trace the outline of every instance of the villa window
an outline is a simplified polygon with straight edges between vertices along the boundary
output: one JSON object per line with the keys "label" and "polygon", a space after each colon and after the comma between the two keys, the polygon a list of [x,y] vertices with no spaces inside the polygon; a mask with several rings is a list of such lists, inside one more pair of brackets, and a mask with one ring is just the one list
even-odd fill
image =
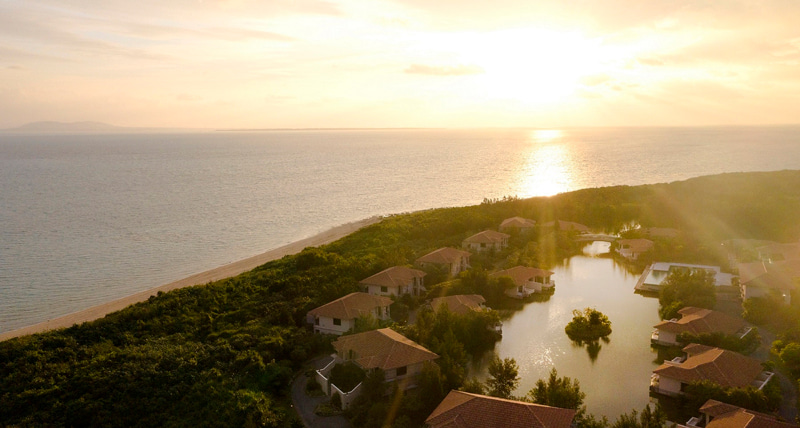
{"label": "villa window", "polygon": [[315,325],[320,325],[320,321],[319,317],[316,317],[315,320]]}
{"label": "villa window", "polygon": [[381,286],[381,289],[380,289],[382,293],[387,293],[388,291],[388,287],[386,286]]}
{"label": "villa window", "polygon": [[407,368],[408,367],[404,366],[396,369],[396,376],[403,376],[407,374]]}
{"label": "villa window", "polygon": [[333,324],[337,326],[340,326],[341,324],[341,319],[337,318],[333,318]]}

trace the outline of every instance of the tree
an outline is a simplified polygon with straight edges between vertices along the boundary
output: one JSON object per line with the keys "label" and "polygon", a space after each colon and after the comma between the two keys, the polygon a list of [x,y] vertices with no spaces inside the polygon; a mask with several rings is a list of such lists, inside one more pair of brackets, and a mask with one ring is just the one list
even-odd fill
{"label": "tree", "polygon": [[716,303],[715,284],[715,272],[703,269],[676,269],[671,272],[661,284],[659,295],[659,302],[661,306],[660,314],[663,320],[674,317],[675,308],[690,306],[712,309]]}
{"label": "tree", "polygon": [[518,385],[520,379],[518,375],[518,366],[514,358],[506,358],[502,360],[495,355],[488,368],[488,372],[491,377],[486,382],[489,389],[489,395],[502,398],[510,398],[512,393]]}
{"label": "tree", "polygon": [[580,384],[578,380],[567,377],[559,377],[556,369],[552,368],[547,380],[539,379],[536,383],[535,387],[528,392],[528,399],[535,403],[550,406],[578,410],[576,417],[580,419],[585,414],[586,409],[583,401],[585,397],[585,393],[580,390]]}
{"label": "tree", "polygon": [[601,338],[604,338],[611,334],[611,323],[608,317],[595,309],[587,307],[583,312],[577,310],[573,310],[573,319],[569,322],[565,328],[565,332],[571,340],[581,343],[595,342]]}
{"label": "tree", "polygon": [[620,415],[615,423],[611,425],[611,428],[662,428],[667,419],[666,415],[657,404],[654,411],[648,404],[640,413],[634,409],[629,413]]}

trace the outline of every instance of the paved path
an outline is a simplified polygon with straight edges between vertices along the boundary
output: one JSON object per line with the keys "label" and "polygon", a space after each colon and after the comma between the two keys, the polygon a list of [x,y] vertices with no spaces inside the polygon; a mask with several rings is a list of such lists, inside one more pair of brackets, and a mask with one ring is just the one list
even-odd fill
{"label": "paved path", "polygon": [[[778,411],[779,415],[786,420],[793,423],[796,419],[798,415],[797,403],[798,399],[798,393],[797,388],[794,382],[776,367],[775,371],[775,377],[780,384],[783,398]],[[753,357],[763,361],[770,359],[770,350],[772,343],[776,340],[776,336],[771,332],[763,328],[758,330],[761,337],[761,346],[753,353]]]}
{"label": "paved path", "polygon": [[[294,378],[292,385],[292,400],[294,407],[304,424],[308,428],[327,427],[334,428],[352,428],[352,424],[343,416],[335,416],[323,417],[319,416],[314,413],[315,408],[321,403],[329,400],[328,396],[309,397],[305,392],[308,379],[304,371]],[[311,361],[310,365],[317,369],[324,367],[331,360],[330,357],[323,357]]]}

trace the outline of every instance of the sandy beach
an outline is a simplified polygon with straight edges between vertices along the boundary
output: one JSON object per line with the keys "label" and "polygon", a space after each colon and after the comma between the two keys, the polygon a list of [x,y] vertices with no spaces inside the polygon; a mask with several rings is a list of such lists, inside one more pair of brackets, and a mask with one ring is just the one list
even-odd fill
{"label": "sandy beach", "polygon": [[164,292],[232,277],[251,270],[270,261],[289,255],[298,253],[307,247],[313,247],[330,243],[348,235],[364,227],[378,222],[381,218],[376,216],[362,220],[338,226],[313,236],[270,250],[266,252],[246,259],[231,263],[173,282],[100,305],[40,323],[7,332],[0,333],[0,341],[54,329],[69,327],[73,325],[101,318],[108,314],[122,309],[128,306],[145,300],[159,292]]}

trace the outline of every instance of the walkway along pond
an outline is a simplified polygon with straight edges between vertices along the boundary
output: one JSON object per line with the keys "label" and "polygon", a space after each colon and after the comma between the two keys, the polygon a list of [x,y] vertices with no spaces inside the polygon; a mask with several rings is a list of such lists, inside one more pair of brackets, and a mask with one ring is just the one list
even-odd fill
{"label": "walkway along pond", "polygon": [[[597,241],[585,246],[583,255],[575,256],[554,268],[555,293],[546,302],[532,302],[503,321],[503,338],[494,348],[501,358],[513,357],[519,365],[520,384],[514,395],[523,396],[534,386],[538,379],[547,377],[552,367],[556,368],[559,375],[578,379],[586,398],[587,411],[599,417],[605,415],[613,422],[617,416],[632,409],[641,410],[649,401],[649,383],[652,372],[660,363],[657,352],[650,347],[650,337],[654,325],[658,323],[658,299],[633,293],[638,276],[631,274],[609,257],[599,257],[609,250],[610,243]],[[563,329],[572,318],[572,310],[593,307],[607,315],[613,325],[609,343],[602,342],[593,359],[586,347],[573,345]],[[472,369],[479,379],[486,379],[486,357]]]}

